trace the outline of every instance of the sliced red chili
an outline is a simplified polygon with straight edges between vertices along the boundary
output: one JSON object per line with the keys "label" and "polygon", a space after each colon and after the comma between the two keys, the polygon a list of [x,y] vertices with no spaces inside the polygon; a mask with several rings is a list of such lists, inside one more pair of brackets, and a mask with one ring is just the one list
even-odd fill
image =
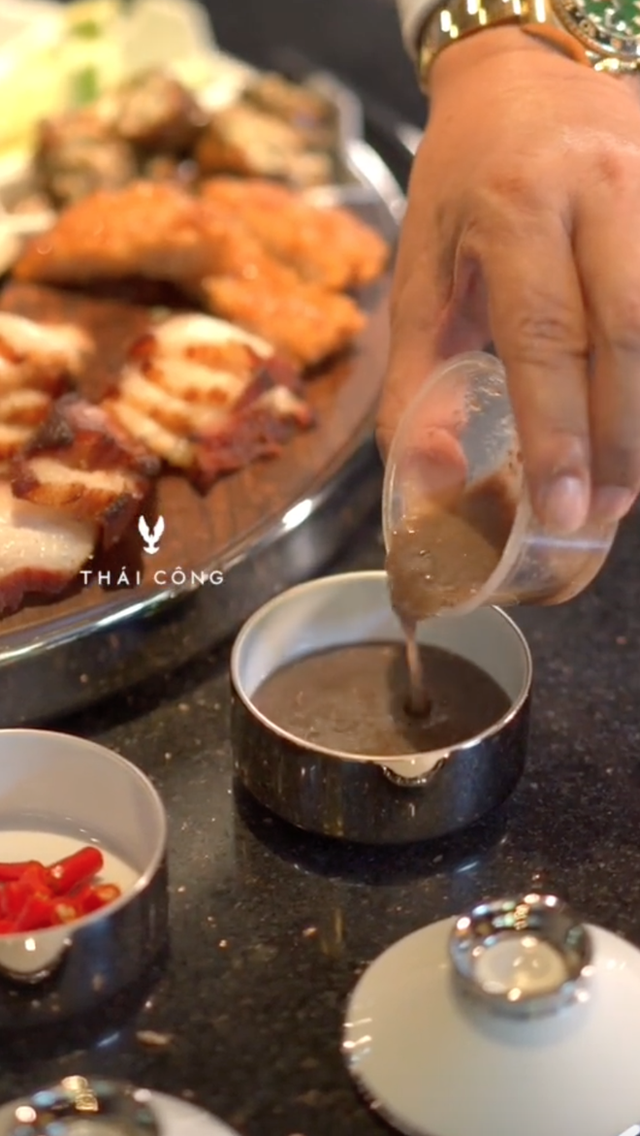
{"label": "sliced red chili", "polygon": [[17,914],[14,924],[14,932],[21,932],[38,930],[53,926],[58,922],[57,916],[52,901],[37,894],[32,894],[26,900],[21,911]]}
{"label": "sliced red chili", "polygon": [[110,903],[121,897],[122,892],[119,886],[114,884],[103,884],[95,887],[94,892],[101,900],[104,903]]}
{"label": "sliced red chili", "polygon": [[0,864],[0,935],[34,931],[73,921],[114,902],[121,896],[121,889],[115,884],[92,885],[91,881],[104,867],[103,854],[94,846],[86,846],[71,855],[48,867],[34,860],[10,864]]}
{"label": "sliced red chili", "polygon": [[103,855],[96,846],[86,846],[69,856],[50,866],[48,873],[50,885],[57,895],[65,895],[89,881],[102,870],[104,863]]}
{"label": "sliced red chili", "polygon": [[19,878],[15,882],[19,888],[26,892],[33,892],[38,894],[50,896],[52,891],[48,870],[41,864],[34,861],[27,865],[27,866]]}
{"label": "sliced red chili", "polygon": [[72,897],[82,915],[88,914],[104,906],[104,902],[97,896],[95,887],[91,885],[87,885]]}
{"label": "sliced red chili", "polygon": [[88,886],[78,895],[78,902],[81,907],[82,914],[89,914],[117,900],[122,895],[121,890],[117,885],[109,884],[105,884],[97,886]]}
{"label": "sliced red chili", "polygon": [[51,900],[52,894],[48,881],[46,870],[40,864],[30,864],[19,879],[5,884],[2,891],[0,914],[4,917],[10,919],[15,919],[31,896],[36,896],[44,900]]}
{"label": "sliced red chili", "polygon": [[28,862],[0,863],[0,883],[14,881],[20,878],[27,869],[36,865],[44,871],[46,871],[43,865],[36,861],[26,861]]}
{"label": "sliced red chili", "polygon": [[15,920],[22,910],[30,893],[21,886],[19,880],[6,885],[3,890],[3,917],[11,920]]}

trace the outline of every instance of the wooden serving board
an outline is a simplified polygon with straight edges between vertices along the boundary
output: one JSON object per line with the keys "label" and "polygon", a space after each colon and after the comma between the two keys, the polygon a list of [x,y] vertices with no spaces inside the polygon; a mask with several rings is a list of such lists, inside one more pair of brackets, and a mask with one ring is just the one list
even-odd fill
{"label": "wooden serving board", "polygon": [[[81,579],[61,598],[28,601],[19,612],[0,619],[0,727],[42,720],[73,709],[159,669],[169,670],[195,651],[227,638],[257,606],[279,590],[320,570],[379,495],[379,473],[373,455],[371,437],[387,352],[387,300],[388,276],[359,298],[370,319],[355,351],[309,379],[308,395],[318,421],[313,429],[294,436],[277,459],[259,462],[218,481],[207,494],[200,494],[183,476],[164,474],[144,512],[149,523],[162,514],[166,525],[157,556],[144,555],[144,543],[135,527],[110,554],[91,563],[92,578]],[[79,322],[93,332],[99,368],[87,374],[85,388],[95,396],[118,370],[128,345],[147,324],[150,309],[166,298],[140,292],[140,286],[119,289],[118,298],[9,283],[0,297],[0,308],[50,323]],[[390,238],[394,227],[381,204],[364,215]],[[225,577],[219,586],[204,585],[194,593],[193,576],[214,572]],[[308,531],[317,513],[323,515],[312,537]]]}

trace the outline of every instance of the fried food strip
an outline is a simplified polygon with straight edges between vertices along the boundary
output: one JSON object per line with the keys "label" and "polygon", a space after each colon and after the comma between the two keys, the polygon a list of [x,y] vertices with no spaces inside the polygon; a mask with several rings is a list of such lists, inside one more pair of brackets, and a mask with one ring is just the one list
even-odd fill
{"label": "fried food strip", "polygon": [[92,523],[75,521],[54,510],[40,508],[14,498],[8,481],[0,481],[0,614],[7,614],[17,609],[28,594],[58,594],[75,579],[93,552],[96,538],[96,528]]}
{"label": "fried food strip", "polygon": [[85,334],[73,327],[48,327],[15,315],[0,312],[0,467],[4,467],[30,438],[36,429],[46,418],[56,397],[73,384],[91,350],[91,342]]}
{"label": "fried food strip", "polygon": [[161,459],[185,473],[202,489],[206,489],[221,475],[243,467],[258,458],[276,455],[292,432],[312,426],[312,412],[298,392],[298,374],[277,358],[268,344],[218,320],[197,314],[169,318],[133,347],[116,394],[103,404],[106,412]]}
{"label": "fried food strip", "polygon": [[275,265],[248,278],[225,276],[208,278],[197,285],[197,294],[206,308],[222,318],[238,324],[273,344],[274,348],[303,368],[315,367],[327,358],[338,354],[350,347],[365,326],[366,318],[349,297],[329,292],[313,284],[302,282],[289,269]]}
{"label": "fried food strip", "polygon": [[140,276],[173,283],[202,303],[210,313],[239,324],[273,345],[277,352],[288,355],[296,365],[314,366],[351,345],[366,323],[364,317],[350,298],[331,293],[312,282],[303,281],[292,269],[274,259],[236,217],[232,206],[198,200],[169,185],[138,184],[116,193],[98,193],[69,208],[39,244],[32,244],[19,260],[13,273],[18,279],[67,284]]}
{"label": "fried food strip", "polygon": [[184,281],[227,270],[229,253],[235,260],[236,249],[221,220],[216,224],[214,218],[206,215],[200,203],[179,188],[166,182],[136,182],[119,191],[100,191],[73,204],[61,214],[51,231],[32,240],[14,266],[13,275],[18,280],[65,285],[137,277],[181,285]]}
{"label": "fried food strip", "polygon": [[314,206],[300,194],[269,181],[216,178],[205,183],[201,191],[203,199],[214,206],[231,209],[233,214],[260,243],[267,252],[291,267],[304,279],[336,291],[350,290],[371,283],[381,275],[387,264],[389,250],[380,236],[351,213],[340,208],[322,209]]}
{"label": "fried food strip", "polygon": [[11,486],[15,498],[55,510],[63,519],[90,522],[100,528],[103,547],[108,548],[120,540],[131,521],[137,514],[150,489],[152,480],[160,471],[160,464],[146,448],[132,439],[103,409],[71,394],[59,400],[45,423],[11,467]]}
{"label": "fried food strip", "polygon": [[62,213],[49,233],[30,242],[14,267],[15,279],[46,284],[76,285],[139,277],[183,287],[188,282],[211,275],[249,275],[271,262],[263,247],[236,218],[232,207],[213,207],[166,182],[137,182],[116,192],[100,191],[70,206]]}
{"label": "fried food strip", "polygon": [[317,366],[327,358],[338,354],[349,348],[365,326],[367,320],[350,297],[335,294],[313,282],[303,280],[294,269],[276,259],[245,226],[231,201],[202,201],[202,222],[213,239],[213,234],[224,234],[225,256],[219,256],[217,270],[203,280],[193,281],[188,290],[209,312],[244,328],[272,345],[275,351],[289,357],[295,365],[305,368]]}

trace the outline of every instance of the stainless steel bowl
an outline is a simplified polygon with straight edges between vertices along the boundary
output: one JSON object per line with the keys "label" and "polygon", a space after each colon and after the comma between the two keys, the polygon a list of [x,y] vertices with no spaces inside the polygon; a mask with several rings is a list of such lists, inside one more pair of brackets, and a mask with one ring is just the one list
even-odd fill
{"label": "stainless steel bowl", "polygon": [[236,1132],[211,1114],[180,1098],[126,1083],[106,1080],[98,1076],[68,1075],[56,1084],[37,1089],[28,1096],[0,1105],[0,1136],[94,1136],[156,1136],[184,1133],[194,1136],[239,1136]]}
{"label": "stainless steel bowl", "polygon": [[167,824],[163,805],[155,789],[141,771],[118,754],[81,738],[40,730],[0,730],[0,860],[38,859],[48,864],[73,850],[59,852],[61,839],[77,846],[96,842],[106,855],[104,880],[121,885],[121,897],[108,906],[72,922],[42,930],[0,936],[0,1031],[28,1031],[48,1025],[58,1028],[70,1018],[95,1014],[102,1005],[116,1009],[119,997],[148,973],[165,947],[168,933],[168,902],[166,856]]}
{"label": "stainless steel bowl", "polygon": [[349,573],[318,579],[289,590],[259,609],[247,622],[236,639],[231,656],[231,734],[236,773],[242,784],[258,801],[280,817],[307,831],[364,843],[389,844],[443,837],[473,823],[509,798],[522,775],[526,754],[532,673],[531,655],[522,633],[505,613],[496,608],[482,608],[465,616],[437,618],[418,627],[418,641],[452,651],[482,668],[501,685],[511,700],[510,710],[486,732],[450,749],[400,757],[356,756],[304,743],[265,718],[251,701],[260,684],[278,668],[310,653],[348,644],[403,641],[401,628],[390,606],[385,572]]}

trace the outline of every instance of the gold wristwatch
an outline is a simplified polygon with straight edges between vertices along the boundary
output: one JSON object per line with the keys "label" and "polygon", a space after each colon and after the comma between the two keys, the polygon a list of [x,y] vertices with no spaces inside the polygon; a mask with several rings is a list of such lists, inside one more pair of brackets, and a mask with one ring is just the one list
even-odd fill
{"label": "gold wristwatch", "polygon": [[419,52],[419,70],[422,87],[426,90],[432,65],[435,59],[448,45],[484,29],[506,24],[516,24],[526,32],[540,37],[579,62],[601,70],[616,73],[627,73],[640,70],[640,0],[451,0],[436,10],[428,20],[423,30]]}

